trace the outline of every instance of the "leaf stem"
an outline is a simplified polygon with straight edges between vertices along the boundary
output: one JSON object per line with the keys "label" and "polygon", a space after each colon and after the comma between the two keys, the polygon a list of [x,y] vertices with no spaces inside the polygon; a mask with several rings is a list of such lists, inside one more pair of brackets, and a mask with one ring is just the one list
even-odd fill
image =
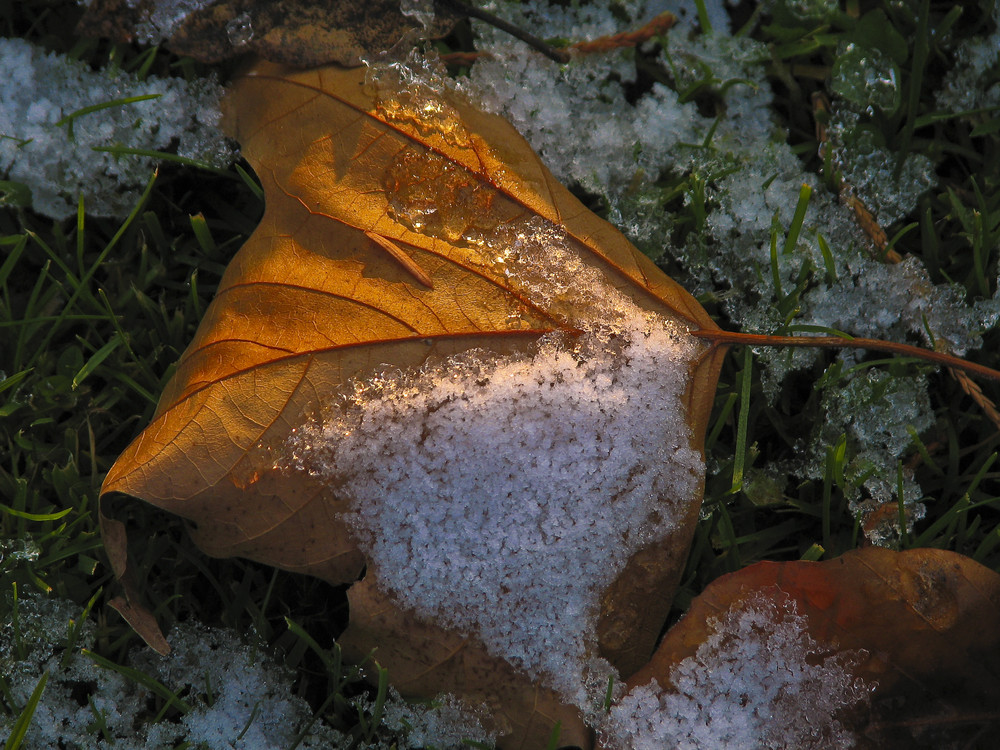
{"label": "leaf stem", "polygon": [[472,6],[460,0],[436,0],[437,4],[453,9],[457,12],[486,22],[520,40],[556,62],[564,64],[570,61],[569,53],[556,49],[544,41],[524,30],[491,13]]}
{"label": "leaf stem", "polygon": [[692,336],[704,339],[716,345],[736,345],[790,347],[847,348],[870,350],[915,357],[937,364],[956,369],[993,380],[1000,381],[1000,371],[971,362],[951,354],[931,350],[911,345],[877,339],[831,336],[780,336],[704,329],[690,332]]}

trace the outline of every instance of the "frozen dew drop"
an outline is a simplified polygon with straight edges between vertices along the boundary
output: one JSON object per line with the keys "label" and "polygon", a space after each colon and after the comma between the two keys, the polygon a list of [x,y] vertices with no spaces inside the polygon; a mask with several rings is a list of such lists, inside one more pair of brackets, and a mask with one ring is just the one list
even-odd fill
{"label": "frozen dew drop", "polygon": [[254,36],[254,31],[250,14],[245,12],[230,20],[226,25],[226,31],[227,37],[231,45],[236,48],[244,47],[251,42]]}
{"label": "frozen dew drop", "polygon": [[403,15],[414,19],[425,29],[429,28],[435,17],[434,4],[431,0],[400,0],[400,9]]}
{"label": "frozen dew drop", "polygon": [[834,92],[851,102],[862,107],[876,107],[890,114],[900,107],[902,96],[899,84],[900,74],[895,64],[884,54],[878,50],[855,44],[847,44],[839,53],[833,67],[832,76],[833,80],[832,85]]}

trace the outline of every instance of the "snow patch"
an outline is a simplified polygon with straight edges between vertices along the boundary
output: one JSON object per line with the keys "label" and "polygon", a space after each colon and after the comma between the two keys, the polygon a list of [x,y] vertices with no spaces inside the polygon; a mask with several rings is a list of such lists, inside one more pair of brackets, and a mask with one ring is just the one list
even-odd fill
{"label": "snow patch", "polygon": [[[959,355],[982,345],[982,333],[1000,318],[1000,297],[968,302],[959,287],[932,283],[920,260],[887,265],[837,197],[808,172],[786,142],[788,136],[773,117],[767,48],[749,38],[726,36],[724,25],[713,24],[714,34],[695,33],[687,22],[644,49],[644,65],[657,65],[668,85],[657,84],[631,104],[627,94],[636,78],[635,51],[627,50],[577,58],[562,67],[526,51],[483,23],[474,26],[490,56],[477,61],[469,76],[484,105],[510,119],[560,180],[602,198],[608,217],[648,256],[672,260],[684,270],[673,276],[695,295],[714,295],[732,324],[747,332],[776,333],[786,325],[826,326],[860,336],[929,344],[931,337]],[[829,147],[855,192],[893,235],[892,223],[912,213],[919,197],[937,183],[933,165],[925,156],[908,154],[897,177],[893,174],[899,153],[870,139],[867,107],[840,98],[833,103]],[[615,4],[615,17],[609,3],[553,8],[544,0],[496,0],[496,13],[550,38],[582,39],[637,26],[672,4],[635,0]],[[957,63],[938,100],[953,111],[990,105],[1000,89],[990,72],[999,62],[995,34],[969,41],[956,52]],[[919,381],[910,420],[892,422],[894,432],[869,451],[848,433],[848,460],[864,455],[875,474],[894,477],[901,452],[908,449],[908,427],[929,424],[932,417],[925,384]],[[775,398],[787,373],[813,366],[819,355],[814,350],[756,352],[766,396]],[[796,247],[780,253],[772,273],[770,252],[771,232],[779,226],[778,249],[794,214],[802,184],[813,190]],[[766,466],[769,475],[787,482],[816,477],[809,455],[824,455],[829,442],[802,443],[802,460]],[[837,4],[822,0],[796,0],[787,6],[804,17],[821,18],[836,12]],[[680,223],[667,208],[676,199],[703,207],[703,226]],[[695,99],[684,101],[679,93],[696,86],[701,97],[718,102],[716,118],[702,116]],[[787,320],[785,296],[798,287],[794,316]],[[846,351],[840,355],[846,370],[856,363],[858,354]],[[920,498],[921,489],[908,481],[907,498]],[[864,488],[873,497],[882,490],[871,486]],[[863,85],[854,97],[868,96]]]}
{"label": "snow patch", "polygon": [[[178,717],[154,722],[148,707],[153,696],[142,684],[99,666],[80,652],[94,649],[98,631],[92,619],[81,620],[81,608],[70,601],[29,595],[20,599],[15,618],[7,601],[0,602],[4,617],[0,626],[0,671],[9,690],[9,703],[23,707],[45,672],[49,674],[47,682],[24,739],[25,748],[124,748],[128,750],[166,750],[186,744],[210,750],[286,750],[304,733],[296,746],[305,750],[326,750],[351,747],[352,739],[313,716],[311,706],[295,694],[291,673],[270,656],[262,644],[249,642],[236,632],[193,624],[177,624],[168,636],[172,654],[163,658],[147,649],[132,651],[130,667],[141,670],[183,699],[192,709]],[[467,747],[466,739],[492,746],[493,736],[482,727],[482,711],[465,706],[453,696],[440,696],[428,704],[408,704],[393,691],[383,705],[384,719],[373,748],[430,748],[449,750]],[[0,737],[10,733],[17,719],[17,715],[0,714]],[[76,627],[78,634],[73,653],[67,653],[69,628]],[[359,709],[371,715],[371,707],[362,700]],[[95,721],[95,713],[100,715],[104,730]]]}
{"label": "snow patch", "polygon": [[[44,50],[19,39],[0,39],[0,67],[7,77],[0,93],[0,176],[30,188],[34,210],[60,220],[75,214],[79,195],[86,195],[85,211],[94,216],[125,217],[134,206],[157,161],[150,157],[97,150],[120,146],[147,151],[175,151],[178,155],[222,166],[232,159],[232,153],[217,125],[221,116],[218,105],[221,89],[209,79],[190,83],[178,78],[163,79],[151,76],[143,80],[123,73],[94,72],[85,64]],[[148,94],[157,98],[115,105],[78,116],[58,126],[59,121],[84,108]]]}
{"label": "snow patch", "polygon": [[854,748],[856,739],[837,719],[840,712],[853,708],[867,699],[874,686],[852,676],[851,670],[861,655],[855,652],[833,652],[829,645],[816,642],[807,632],[808,623],[793,600],[783,596],[777,600],[758,593],[734,605],[719,618],[709,622],[713,631],[693,655],[675,665],[669,675],[670,690],[663,689],[656,681],[634,688],[611,709],[600,731],[607,746],[619,750],[695,750],[777,748]]}
{"label": "snow patch", "polygon": [[581,317],[569,320],[581,333],[548,335],[528,354],[503,356],[475,350],[414,372],[387,371],[353,384],[340,403],[328,404],[325,418],[299,429],[289,443],[290,465],[324,476],[354,503],[350,520],[382,585],[407,608],[461,632],[477,634],[491,653],[506,659],[583,708],[603,694],[612,667],[594,656],[600,593],[617,577],[632,554],[674,529],[674,513],[698,492],[704,464],[692,445],[684,399],[690,362],[704,350],[681,324],[638,309],[562,241],[562,231],[536,219],[483,240],[515,288],[527,289],[536,305],[574,311]]}

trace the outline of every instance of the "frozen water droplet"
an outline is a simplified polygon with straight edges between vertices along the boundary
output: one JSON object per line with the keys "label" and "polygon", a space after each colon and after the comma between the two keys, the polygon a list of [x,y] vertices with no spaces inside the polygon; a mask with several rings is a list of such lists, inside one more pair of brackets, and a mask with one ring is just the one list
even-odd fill
{"label": "frozen water droplet", "polygon": [[391,215],[414,230],[426,235],[465,245],[480,246],[483,235],[492,232],[510,211],[495,189],[443,157],[412,148],[403,150],[383,173],[383,183]]}
{"label": "frozen water droplet", "polygon": [[367,82],[373,89],[376,112],[388,121],[414,129],[424,138],[441,137],[447,144],[465,147],[469,145],[469,138],[459,114],[446,95],[446,91],[449,87],[438,60],[426,60],[388,61],[383,60],[365,61],[368,66]]}
{"label": "frozen water droplet", "polygon": [[227,38],[232,46],[237,48],[245,46],[254,38],[254,31],[251,18],[249,13],[244,12],[229,21],[226,25]]}
{"label": "frozen water droplet", "polygon": [[425,29],[429,28],[435,16],[433,0],[400,0],[400,9],[403,15],[410,17],[417,21]]}
{"label": "frozen water droplet", "polygon": [[12,563],[16,561],[33,562],[39,558],[41,549],[32,539],[8,539],[0,540],[0,563],[7,562]]}
{"label": "frozen water droplet", "polygon": [[891,113],[900,107],[902,96],[899,84],[900,74],[897,67],[888,56],[878,50],[855,44],[847,44],[839,53],[833,67],[832,76],[832,87],[834,92],[851,102],[862,107],[876,107],[887,113]]}

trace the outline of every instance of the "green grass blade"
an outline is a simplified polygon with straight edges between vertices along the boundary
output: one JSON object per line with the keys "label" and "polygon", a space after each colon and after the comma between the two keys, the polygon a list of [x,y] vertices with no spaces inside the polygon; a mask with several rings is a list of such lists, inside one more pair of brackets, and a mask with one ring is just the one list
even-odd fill
{"label": "green grass blade", "polygon": [[249,173],[238,164],[236,164],[234,168],[244,183],[259,200],[264,201],[265,197],[263,189],[257,180]]}
{"label": "green grass blade", "polygon": [[0,503],[0,511],[9,515],[37,522],[53,521],[61,519],[73,511],[72,507],[57,512],[51,513],[40,514],[23,511],[12,508],[4,504]]}
{"label": "green grass blade", "polygon": [[744,351],[743,366],[740,376],[741,380],[740,389],[740,405],[737,424],[737,434],[734,452],[733,481],[729,494],[734,494],[742,490],[743,484],[747,450],[747,439],[750,405],[750,396],[752,375],[753,353],[751,347],[746,347]]}
{"label": "green grass blade", "polygon": [[13,248],[9,252],[8,256],[0,266],[0,287],[5,285],[10,274],[18,262],[27,244],[28,234],[20,235],[20,236]]}
{"label": "green grass blade", "polygon": [[[69,314],[78,299],[96,272],[103,264],[107,257],[116,246],[139,214],[151,194],[153,186],[159,173],[154,170],[135,206],[100,253],[85,275],[81,277],[73,293],[64,305],[60,321]],[[59,326],[58,324],[50,328],[36,350],[35,354],[29,362],[29,366],[33,366],[41,355],[48,347]],[[94,302],[100,309],[100,304],[94,298]]]}
{"label": "green grass blade", "polygon": [[796,207],[793,218],[788,230],[783,248],[782,253],[786,255],[794,252],[797,245],[812,192],[812,187],[804,183],[801,187]]}
{"label": "green grass blade", "polygon": [[37,684],[15,723],[10,736],[4,746],[4,750],[17,750],[21,746],[48,680],[49,672],[46,671]]}
{"label": "green grass blade", "polygon": [[31,370],[23,370],[0,380],[0,393],[18,385],[20,383],[33,371]]}
{"label": "green grass blade", "polygon": [[160,161],[164,161],[201,169],[223,176],[231,176],[229,171],[215,166],[206,161],[155,150],[134,148],[122,146],[112,146],[108,147],[92,147],[92,151],[108,153],[118,156],[128,155],[146,157]]}
{"label": "green grass blade", "polygon": [[118,664],[106,658],[87,649],[83,649],[82,654],[88,657],[98,665],[116,672],[127,678],[145,687],[153,693],[163,699],[168,704],[184,714],[191,712],[192,707],[167,687],[155,679],[136,669]]}
{"label": "green grass blade", "polygon": [[73,136],[72,127],[73,122],[77,119],[92,113],[112,108],[121,107],[131,104],[154,99],[160,98],[163,94],[156,93],[123,98],[93,105],[86,106],[75,111],[63,117],[55,123],[56,128],[67,124],[67,131],[71,140]]}
{"label": "green grass blade", "polygon": [[76,390],[83,381],[90,375],[117,349],[122,345],[123,341],[122,337],[116,331],[107,343],[95,352],[74,377],[71,383],[72,390]]}

